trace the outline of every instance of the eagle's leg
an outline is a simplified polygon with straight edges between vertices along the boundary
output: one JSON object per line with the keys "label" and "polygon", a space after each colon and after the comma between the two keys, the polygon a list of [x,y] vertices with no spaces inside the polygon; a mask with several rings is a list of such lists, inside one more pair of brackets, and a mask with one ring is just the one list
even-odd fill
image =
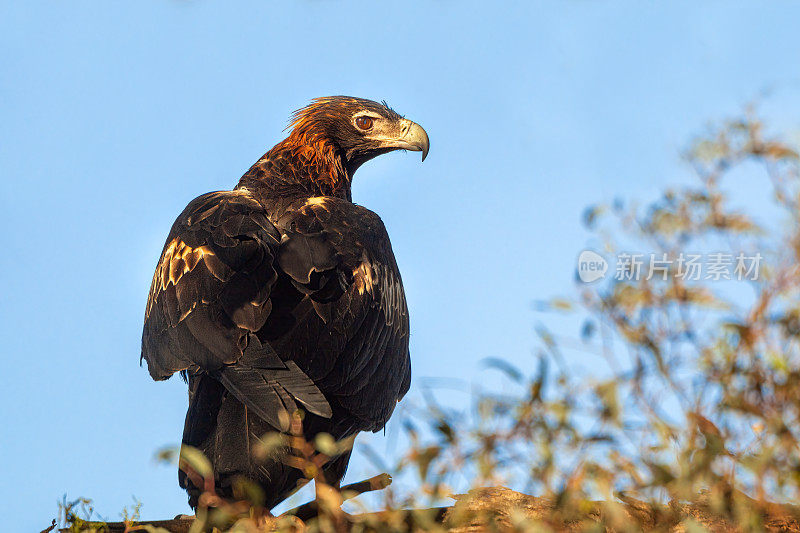
{"label": "eagle's leg", "polygon": [[340,490],[341,482],[344,476],[352,453],[352,448],[326,464],[322,468],[322,473],[324,477],[323,481],[335,489]]}

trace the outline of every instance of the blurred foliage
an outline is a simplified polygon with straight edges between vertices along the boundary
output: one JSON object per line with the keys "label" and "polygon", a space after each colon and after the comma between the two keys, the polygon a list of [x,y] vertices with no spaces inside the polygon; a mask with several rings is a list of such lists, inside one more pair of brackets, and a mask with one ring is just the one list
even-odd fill
{"label": "blurred foliage", "polygon": [[[486,364],[504,374],[507,384],[500,391],[481,391],[465,411],[442,407],[430,395],[422,406],[405,408],[400,414],[410,445],[390,471],[413,476],[413,490],[390,487],[382,492],[387,513],[366,515],[356,529],[408,530],[410,509],[433,508],[466,488],[506,486],[540,497],[550,505],[547,518],[512,517],[515,530],[547,530],[568,522],[589,530],[667,529],[678,524],[691,531],[703,530],[679,505],[702,500],[708,513],[745,531],[763,530],[770,505],[800,500],[800,299],[798,295],[800,255],[800,159],[793,145],[767,133],[762,122],[749,111],[741,118],[725,122],[694,141],[684,156],[697,178],[692,185],[666,191],[651,204],[627,206],[621,201],[588,209],[583,220],[607,255],[638,248],[669,262],[663,275],[622,280],[612,275],[595,284],[580,284],[575,298],[554,300],[541,307],[552,313],[570,313],[580,325],[579,339],[563,338],[540,326],[538,360],[531,371],[494,358]],[[265,511],[253,505],[258,489],[243,489],[241,502],[221,502],[211,491],[209,463],[189,450],[181,453],[181,464],[205,481],[209,491],[198,512],[197,532],[205,522],[245,532]],[[758,279],[735,281],[691,280],[680,274],[679,257],[686,252],[762,255]],[[264,454],[279,446],[291,447],[290,460],[311,479],[319,477],[320,458],[339,452],[342,445],[322,436],[312,445],[287,435],[266,437]],[[758,215],[775,223],[760,223],[748,203],[738,208],[732,198],[739,173],[771,195],[770,209],[758,208]],[[320,519],[309,524],[310,529],[337,530],[341,524],[341,495],[320,490]],[[592,368],[576,368],[568,354],[576,348],[596,355]],[[410,517],[423,530],[445,527],[424,511]],[[629,513],[620,522],[622,504],[649,508],[640,520]],[[297,523],[286,517],[277,526],[296,529]],[[590,512],[601,501],[604,512]]]}
{"label": "blurred foliage", "polygon": [[[416,468],[425,502],[417,492],[398,502],[404,506],[425,505],[453,492],[452,483],[467,472],[471,486],[507,486],[551,499],[560,516],[580,516],[590,501],[620,502],[633,497],[657,505],[708,498],[713,513],[748,530],[761,530],[764,508],[771,502],[796,502],[800,496],[800,293],[800,217],[800,157],[792,144],[767,135],[763,123],[749,111],[741,118],[723,123],[694,141],[684,156],[697,177],[693,185],[667,191],[646,206],[627,206],[621,201],[588,209],[583,221],[609,256],[636,248],[665,261],[665,273],[630,279],[609,272],[605,281],[580,285],[577,298],[551,300],[544,308],[554,313],[569,313],[582,323],[579,341],[562,338],[540,327],[539,363],[532,373],[503,361],[490,361],[517,387],[504,387],[502,393],[482,393],[475,401],[475,413],[452,412],[432,404],[411,414],[406,422],[413,446],[398,468]],[[679,271],[682,252],[762,255],[757,279],[723,281],[689,279]],[[734,199],[740,174],[772,194],[768,208],[736,207]],[[593,368],[574,368],[566,354],[575,348],[597,354]],[[756,216],[768,219],[762,227]]]}

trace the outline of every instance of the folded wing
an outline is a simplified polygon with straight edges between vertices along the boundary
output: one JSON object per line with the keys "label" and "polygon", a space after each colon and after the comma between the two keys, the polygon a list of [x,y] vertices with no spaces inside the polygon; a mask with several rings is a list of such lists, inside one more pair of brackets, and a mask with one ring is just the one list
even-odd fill
{"label": "folded wing", "polygon": [[173,225],[155,272],[147,302],[142,342],[142,355],[153,378],[162,381],[178,371],[203,371],[215,377],[243,403],[276,428],[283,426],[278,413],[282,410],[294,411],[297,402],[320,416],[331,416],[330,406],[315,384],[294,362],[281,360],[268,344],[262,344],[254,334],[263,328],[273,309],[272,289],[278,277],[275,259],[281,245],[281,234],[269,220],[262,206],[243,191],[223,191],[204,195],[191,202]]}

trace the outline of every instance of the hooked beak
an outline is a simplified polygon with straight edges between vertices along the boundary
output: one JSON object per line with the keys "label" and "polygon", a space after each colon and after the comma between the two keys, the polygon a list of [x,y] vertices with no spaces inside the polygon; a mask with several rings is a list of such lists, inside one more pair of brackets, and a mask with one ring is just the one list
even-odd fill
{"label": "hooked beak", "polygon": [[386,145],[395,148],[422,152],[422,161],[424,161],[428,153],[430,144],[426,131],[419,125],[407,119],[400,120],[401,128],[401,136],[388,142]]}

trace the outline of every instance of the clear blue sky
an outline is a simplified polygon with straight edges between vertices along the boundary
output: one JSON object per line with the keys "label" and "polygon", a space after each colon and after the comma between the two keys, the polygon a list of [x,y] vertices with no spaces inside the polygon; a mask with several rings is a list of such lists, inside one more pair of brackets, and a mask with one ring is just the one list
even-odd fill
{"label": "clear blue sky", "polygon": [[[135,496],[144,502],[144,517],[165,518],[187,509],[173,469],[153,463],[155,449],[179,442],[186,405],[185,385],[178,379],[155,384],[139,365],[139,346],[145,299],[157,257],[174,216],[197,194],[232,187],[244,170],[279,139],[290,112],[317,95],[346,94],[384,100],[425,127],[431,138],[431,156],[421,165],[418,154],[390,154],[368,164],[356,175],[353,199],[379,213],[387,225],[404,278],[412,319],[412,358],[417,390],[425,377],[450,377],[472,382],[482,379],[479,361],[486,356],[507,357],[524,367],[533,365],[532,300],[571,292],[575,258],[588,238],[579,223],[584,206],[619,195],[640,199],[688,176],[677,157],[687,140],[711,120],[731,115],[766,89],[776,89],[766,108],[778,126],[795,127],[800,66],[800,5],[789,2],[607,2],[586,0],[500,3],[482,1],[356,2],[313,1],[273,2],[27,0],[0,4],[0,154],[3,294],[0,303],[3,360],[0,447],[0,517],[14,513],[20,531],[40,530],[54,514],[61,494],[89,496],[110,520]],[[357,452],[351,479],[371,470]],[[380,449],[387,438],[377,434],[368,440]]]}

